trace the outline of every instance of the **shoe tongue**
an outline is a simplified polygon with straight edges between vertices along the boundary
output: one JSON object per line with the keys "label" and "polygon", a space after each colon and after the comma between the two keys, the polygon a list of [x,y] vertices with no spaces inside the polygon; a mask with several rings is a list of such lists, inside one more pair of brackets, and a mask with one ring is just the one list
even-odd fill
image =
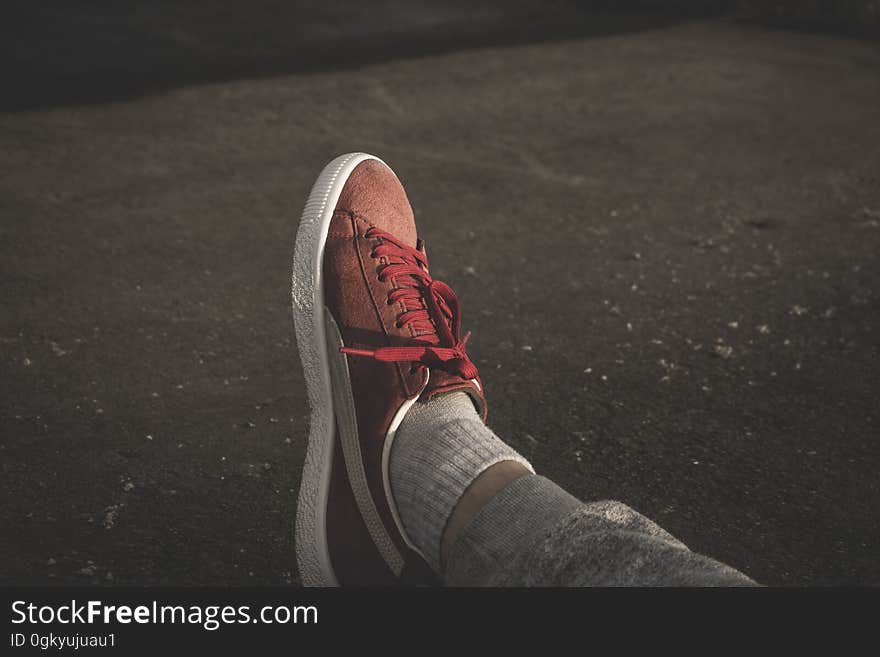
{"label": "shoe tongue", "polygon": [[468,380],[440,369],[432,368],[428,382],[421,395],[423,399],[427,400],[439,394],[456,391],[464,391],[471,397],[480,416],[485,420],[487,413],[487,407],[484,393],[479,379]]}
{"label": "shoe tongue", "polygon": [[412,209],[402,185],[392,170],[378,160],[370,159],[359,164],[350,175],[337,203],[337,208],[350,211],[362,216],[374,226],[393,235],[403,243],[415,248],[417,240],[417,233]]}

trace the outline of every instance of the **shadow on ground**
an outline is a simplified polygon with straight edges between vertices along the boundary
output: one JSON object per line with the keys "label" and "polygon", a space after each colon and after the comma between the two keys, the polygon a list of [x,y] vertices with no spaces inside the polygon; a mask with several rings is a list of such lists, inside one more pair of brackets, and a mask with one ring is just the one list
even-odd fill
{"label": "shadow on ground", "polygon": [[5,87],[0,103],[0,111],[13,111],[72,104],[86,104],[129,99],[187,85],[358,67],[394,59],[424,56],[463,49],[540,42],[638,31],[670,25],[680,19],[660,12],[625,13],[590,9],[590,3],[559,0],[546,3],[491,0],[440,3],[428,0],[412,2],[336,3],[225,0],[221,2],[180,2],[122,3],[105,0],[90,3],[87,12],[75,3],[56,1],[37,3],[16,0],[4,5],[0,27],[0,65]]}

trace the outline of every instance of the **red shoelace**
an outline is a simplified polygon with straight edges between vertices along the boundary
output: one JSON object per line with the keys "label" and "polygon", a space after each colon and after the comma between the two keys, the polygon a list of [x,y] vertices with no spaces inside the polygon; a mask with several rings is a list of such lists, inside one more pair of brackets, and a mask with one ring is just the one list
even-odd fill
{"label": "red shoelace", "polygon": [[387,302],[389,306],[402,301],[405,310],[397,319],[398,329],[410,324],[416,335],[412,345],[380,347],[374,350],[343,347],[339,350],[347,355],[370,357],[382,362],[410,362],[441,369],[468,379],[476,378],[479,372],[466,353],[466,346],[470,333],[460,339],[460,311],[458,299],[452,289],[445,283],[432,279],[427,270],[427,258],[422,252],[398,241],[393,235],[376,228],[371,228],[364,234],[368,238],[378,238],[382,241],[371,252],[373,258],[387,257],[388,262],[378,272],[380,282],[393,279],[398,287],[389,292]]}

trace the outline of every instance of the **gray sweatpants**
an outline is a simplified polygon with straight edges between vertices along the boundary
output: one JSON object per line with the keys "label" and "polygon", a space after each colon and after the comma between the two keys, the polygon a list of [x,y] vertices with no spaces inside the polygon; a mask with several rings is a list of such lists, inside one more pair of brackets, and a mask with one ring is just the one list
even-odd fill
{"label": "gray sweatpants", "polygon": [[755,586],[755,582],[738,571],[717,561],[695,553],[656,524],[622,503],[610,501],[582,503],[548,479],[537,475],[518,478],[501,491],[468,525],[453,545],[444,573],[444,584],[453,586]]}

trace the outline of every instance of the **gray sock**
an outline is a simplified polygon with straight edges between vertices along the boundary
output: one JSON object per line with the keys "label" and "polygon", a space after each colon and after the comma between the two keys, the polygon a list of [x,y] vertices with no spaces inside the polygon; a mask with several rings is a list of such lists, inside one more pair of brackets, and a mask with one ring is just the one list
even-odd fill
{"label": "gray sock", "polygon": [[533,471],[528,461],[494,434],[480,419],[469,396],[462,391],[438,396],[428,402],[418,402],[410,409],[397,431],[391,451],[389,468],[392,491],[402,523],[409,539],[426,558],[436,572],[440,573],[440,548],[443,531],[452,512],[465,490],[484,470],[501,461],[516,461]]}

